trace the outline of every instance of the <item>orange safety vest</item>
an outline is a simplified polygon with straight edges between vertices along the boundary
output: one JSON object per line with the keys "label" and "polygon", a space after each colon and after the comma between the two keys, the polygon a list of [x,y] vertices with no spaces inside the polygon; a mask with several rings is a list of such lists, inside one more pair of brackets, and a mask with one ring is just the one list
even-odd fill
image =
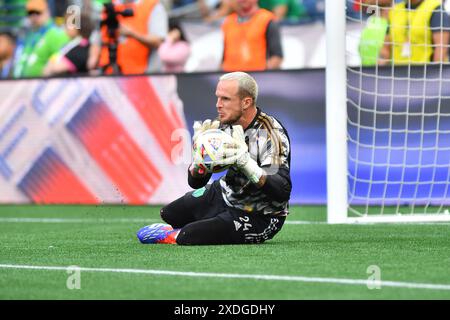
{"label": "orange safety vest", "polygon": [[[141,74],[147,71],[149,57],[151,50],[149,48],[133,38],[127,37],[125,41],[121,42],[119,37],[119,42],[117,50],[117,63],[120,67],[123,74]],[[158,2],[158,0],[141,0],[137,3],[115,4],[115,11],[121,11],[128,8],[132,9],[134,14],[132,17],[118,17],[119,22],[122,23],[140,34],[148,34],[148,21],[154,7]],[[101,67],[106,66],[109,62],[107,27],[102,25],[101,32],[103,45],[101,50],[99,66]],[[106,73],[110,73],[113,71],[109,68]]]}
{"label": "orange safety vest", "polygon": [[226,18],[222,27],[224,38],[224,54],[222,67],[224,71],[238,71],[265,70],[267,63],[267,44],[266,33],[268,24],[274,17],[273,13],[267,10],[261,8],[248,21],[241,23],[238,22],[238,17],[237,13],[233,13]]}

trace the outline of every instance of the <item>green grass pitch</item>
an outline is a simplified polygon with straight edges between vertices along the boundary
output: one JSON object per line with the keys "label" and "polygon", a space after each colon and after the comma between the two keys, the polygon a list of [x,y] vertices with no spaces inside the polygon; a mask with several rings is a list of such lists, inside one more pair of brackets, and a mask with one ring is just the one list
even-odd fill
{"label": "green grass pitch", "polygon": [[[159,221],[159,207],[116,206],[3,206],[0,211],[0,299],[246,299],[450,299],[450,227],[449,223],[419,224],[325,225],[325,207],[292,207],[288,222],[274,239],[260,245],[207,246],[193,247],[170,245],[141,245],[134,234],[142,226]],[[68,289],[66,284],[69,276],[65,269],[52,270],[40,269],[20,269],[18,266],[78,266],[84,268],[97,268],[98,271],[80,271],[80,289]],[[368,266],[380,267],[381,289],[371,289],[360,280],[369,280]],[[159,270],[153,274],[126,272],[111,272],[111,269]],[[407,287],[417,283],[439,285],[443,287]],[[252,278],[248,275],[275,276],[283,277]],[[345,279],[343,284],[329,279]],[[400,285],[388,286],[390,280]],[[163,273],[176,270],[179,274]],[[225,275],[245,275],[239,278]],[[209,277],[198,276],[209,272]]]}

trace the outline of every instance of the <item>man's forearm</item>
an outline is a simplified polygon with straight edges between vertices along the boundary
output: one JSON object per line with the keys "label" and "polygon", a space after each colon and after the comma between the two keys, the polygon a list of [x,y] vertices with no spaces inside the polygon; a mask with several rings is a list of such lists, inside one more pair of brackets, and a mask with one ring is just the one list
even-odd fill
{"label": "man's forearm", "polygon": [[450,38],[450,32],[434,32],[432,38],[433,36],[433,43],[435,47],[434,50],[432,60],[433,58],[433,62],[441,62],[448,61],[448,46],[447,48]]}
{"label": "man's forearm", "polygon": [[158,48],[161,44],[165,40],[157,36],[150,34],[142,34],[135,32],[133,32],[130,36],[149,48]]}
{"label": "man's forearm", "polygon": [[287,5],[283,5],[283,4],[281,5],[277,5],[274,9],[273,7],[273,12],[275,16],[275,21],[280,21],[284,19],[288,11],[288,9]]}
{"label": "man's forearm", "polygon": [[194,175],[191,171],[192,170],[188,170],[188,183],[190,187],[194,189],[198,189],[206,185],[210,179],[212,175],[213,174],[208,174],[201,176]]}
{"label": "man's forearm", "polygon": [[277,173],[271,174],[267,174],[267,171],[261,168],[263,173],[260,177],[258,182],[254,183],[260,189],[266,194],[274,200],[280,202],[289,200],[290,195],[292,186],[290,180],[289,169],[283,167],[278,169]]}
{"label": "man's forearm", "polygon": [[264,173],[260,178],[258,182],[257,181],[256,185],[258,188],[262,188],[265,184],[267,180],[267,177]]}
{"label": "man's forearm", "polygon": [[289,200],[292,187],[290,180],[283,175],[278,173],[271,175],[262,175],[259,182],[263,181],[261,188],[262,191],[272,199],[279,202],[287,201]]}
{"label": "man's forearm", "polygon": [[267,61],[267,69],[280,69],[281,67],[282,61],[283,61],[282,57],[276,56],[271,56]]}
{"label": "man's forearm", "polygon": [[438,47],[436,47],[433,54],[433,62],[443,62],[448,61],[448,48],[447,48],[440,46]]}

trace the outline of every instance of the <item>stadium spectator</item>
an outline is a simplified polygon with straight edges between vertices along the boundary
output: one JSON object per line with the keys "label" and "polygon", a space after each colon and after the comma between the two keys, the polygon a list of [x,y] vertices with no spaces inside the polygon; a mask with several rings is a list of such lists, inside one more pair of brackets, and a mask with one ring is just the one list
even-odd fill
{"label": "stadium spectator", "polygon": [[186,38],[181,25],[178,19],[173,18],[169,20],[169,32],[167,37],[165,41],[159,46],[158,53],[160,58],[163,64],[163,72],[183,72],[186,63],[189,57],[191,51],[189,42]]}
{"label": "stadium spectator", "polygon": [[13,75],[14,56],[16,45],[16,40],[13,34],[8,32],[1,32],[0,35],[0,78],[11,78]]}
{"label": "stadium spectator", "polygon": [[[167,14],[164,7],[159,0],[126,0],[122,1],[113,1],[116,11],[121,11],[124,9],[131,9],[134,16],[126,17],[119,17],[120,22],[117,52],[117,63],[121,70],[121,74],[142,74],[148,72],[158,72],[162,70],[162,66],[160,61],[156,52],[158,48],[167,36],[168,28],[168,21]],[[102,47],[100,53],[99,67],[106,69],[106,73],[112,73],[112,68],[108,67],[109,63],[109,53],[108,46],[105,45],[108,41],[106,26],[102,26],[101,30],[102,34]]]}
{"label": "stadium spectator", "polygon": [[441,0],[404,0],[393,7],[389,14],[389,30],[386,36],[383,54],[386,61],[390,59],[393,64],[420,64],[432,62],[448,62],[448,48],[450,37],[450,18],[443,8]]}
{"label": "stadium spectator", "polygon": [[81,13],[79,21],[80,23],[79,28],[71,23],[66,15],[65,31],[72,41],[67,44],[57,53],[51,57],[44,70],[44,76],[49,76],[63,74],[85,73],[88,71],[87,67],[87,63],[89,52],[89,40],[93,27],[90,15],[86,13]]}
{"label": "stadium spectator", "polygon": [[389,21],[389,14],[392,4],[392,0],[362,0],[362,8],[363,12],[370,15],[364,28],[361,33],[361,36],[359,44],[359,50],[362,66],[372,66],[377,64],[385,64],[384,60],[380,60],[380,56],[383,57],[387,55],[381,52],[384,47],[384,42],[388,28]]}
{"label": "stadium spectator", "polygon": [[275,21],[279,22],[284,21],[290,23],[298,23],[302,17],[306,17],[307,13],[306,9],[299,0],[259,0],[258,2],[260,7],[268,10],[273,12],[275,16]]}
{"label": "stadium spectator", "polygon": [[28,0],[26,7],[29,21],[31,26],[31,30],[25,34],[25,38],[18,43],[18,48],[20,55],[18,62],[15,66],[14,71],[14,77],[33,77],[42,75],[45,66],[52,55],[60,50],[70,39],[65,32],[56,26],[51,18],[48,6],[46,0]]}
{"label": "stadium spectator", "polygon": [[161,218],[170,225],[155,224],[141,228],[136,235],[142,243],[176,243],[182,245],[200,245],[261,243],[274,237],[280,230],[288,213],[288,204],[291,190],[290,167],[290,145],[287,132],[276,119],[260,110],[256,105],[258,90],[257,82],[245,72],[233,72],[221,76],[216,89],[218,121],[205,120],[202,124],[197,122],[194,126],[193,146],[202,131],[213,128],[219,128],[232,135],[233,142],[227,143],[222,152],[228,156],[214,161],[216,165],[231,165],[226,174],[211,184],[207,184],[213,173],[207,173],[201,165],[203,159],[198,159],[198,153],[194,153],[193,162],[188,171],[188,183],[195,191],[189,192],[161,209]]}
{"label": "stadium spectator", "polygon": [[281,37],[279,27],[275,20],[273,13],[265,9],[259,8],[257,0],[237,0],[236,7],[236,12],[227,16],[222,27],[224,38],[224,48],[222,68],[226,71],[244,70],[245,71],[256,70],[277,69],[281,66],[283,55],[281,44]]}

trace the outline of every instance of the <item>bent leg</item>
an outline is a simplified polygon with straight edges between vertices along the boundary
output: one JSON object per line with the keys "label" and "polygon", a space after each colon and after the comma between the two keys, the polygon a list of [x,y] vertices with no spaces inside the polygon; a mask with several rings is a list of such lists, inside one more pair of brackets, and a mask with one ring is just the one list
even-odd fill
{"label": "bent leg", "polygon": [[209,185],[209,186],[189,192],[180,198],[172,202],[160,210],[160,213],[162,220],[169,224],[174,228],[181,228],[192,222],[213,217],[223,210],[225,205],[221,195],[214,186]]}
{"label": "bent leg", "polygon": [[180,228],[193,221],[195,221],[195,219],[192,214],[193,213],[189,209],[185,204],[184,197],[182,197],[170,203],[161,209],[160,212],[161,219],[172,226],[174,228]]}
{"label": "bent leg", "polygon": [[219,217],[211,218],[190,223],[181,229],[176,239],[177,244],[182,245],[205,245],[228,244],[233,244],[240,243],[239,239],[234,234],[232,225]]}
{"label": "bent leg", "polygon": [[177,244],[182,245],[206,245],[229,244],[252,244],[262,243],[273,238],[281,229],[285,221],[285,217],[272,217],[261,215],[249,215],[243,212],[239,213],[226,211],[219,214],[215,217],[194,222],[188,224],[181,229],[176,239]]}

